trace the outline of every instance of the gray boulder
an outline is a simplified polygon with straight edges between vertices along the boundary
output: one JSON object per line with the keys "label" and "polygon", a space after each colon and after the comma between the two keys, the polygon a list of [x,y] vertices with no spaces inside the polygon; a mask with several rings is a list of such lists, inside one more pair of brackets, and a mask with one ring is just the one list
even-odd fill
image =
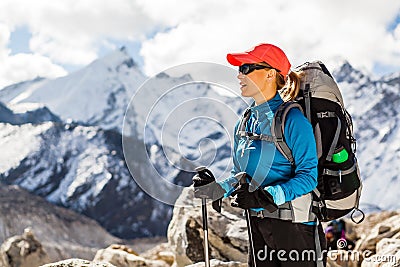
{"label": "gray boulder", "polygon": [[92,262],[87,260],[77,259],[69,259],[67,260],[61,261],[44,265],[40,266],[41,267],[118,267],[109,263],[103,262]]}
{"label": "gray boulder", "polygon": [[14,236],[6,240],[1,246],[0,251],[2,266],[7,267],[27,267],[38,266],[45,263],[49,262],[49,258],[47,254],[44,250],[42,244],[36,239],[34,235],[30,229],[25,229],[24,233],[18,236]]}
{"label": "gray boulder", "polygon": [[112,245],[107,248],[100,250],[97,252],[93,261],[96,262],[107,262],[119,267],[137,267],[141,266],[156,267],[168,267],[171,265],[166,262],[162,260],[154,260],[146,259],[140,256],[135,252],[131,249],[126,246],[120,245]]}
{"label": "gray boulder", "polygon": [[[173,213],[173,217],[168,228],[168,242],[172,250],[175,254],[177,266],[184,266],[204,261],[202,220],[201,201],[198,199],[194,199],[192,187],[184,189],[181,195],[177,200]],[[241,209],[233,208],[230,206],[229,199],[224,199],[222,214],[218,213],[213,210],[209,202],[207,206],[208,214],[208,222],[210,250],[210,258],[219,260],[225,262],[233,261],[247,263],[247,253],[248,239],[246,222]]]}
{"label": "gray boulder", "polygon": [[[219,260],[213,259],[211,260],[210,261],[210,266],[213,267],[244,267],[248,266],[247,263],[235,262],[224,262]],[[203,267],[205,263],[204,262],[200,262],[195,264],[189,265],[186,267]]]}
{"label": "gray boulder", "polygon": [[369,250],[368,251],[373,254],[376,254],[377,243],[381,240],[385,238],[391,238],[395,236],[400,234],[400,214],[394,212],[393,215],[389,217],[385,217],[381,216],[381,220],[377,221],[375,225],[371,225],[372,227],[368,230],[366,229],[362,235],[360,240],[357,243],[356,249],[362,252]]}
{"label": "gray boulder", "polygon": [[361,266],[364,267],[392,266],[400,266],[400,239],[390,238],[383,238],[377,243],[376,248],[376,254],[373,255],[364,259]]}

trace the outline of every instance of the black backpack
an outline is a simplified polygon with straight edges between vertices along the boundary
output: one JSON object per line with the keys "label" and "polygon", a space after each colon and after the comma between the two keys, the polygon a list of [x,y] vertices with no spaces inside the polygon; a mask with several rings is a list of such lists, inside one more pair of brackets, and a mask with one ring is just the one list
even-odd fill
{"label": "black backpack", "polygon": [[243,115],[239,132],[243,135],[249,135],[253,139],[274,142],[278,150],[295,166],[294,160],[290,149],[285,141],[284,132],[284,126],[287,113],[293,108],[299,108],[312,124],[317,147],[318,159],[318,184],[316,189],[312,191],[313,199],[312,211],[316,214],[320,221],[328,221],[337,219],[351,213],[351,217],[354,222],[355,211],[359,210],[362,216],[358,223],[364,219],[364,213],[358,208],[362,185],[356,155],[356,141],[353,134],[352,118],[345,108],[342,96],[337,84],[328,70],[322,62],[317,61],[306,63],[294,69],[302,73],[300,85],[300,91],[295,101],[284,102],[276,112],[271,127],[271,136],[257,136],[253,133],[248,133],[243,130],[249,115],[249,110]]}
{"label": "black backpack", "polygon": [[294,107],[300,108],[312,125],[317,146],[318,162],[318,186],[313,192],[316,205],[314,211],[322,222],[337,219],[351,212],[352,220],[356,210],[360,211],[362,216],[358,223],[364,219],[364,213],[358,208],[362,185],[356,154],[356,141],[353,134],[353,127],[352,118],[345,108],[342,96],[338,86],[333,77],[323,63],[319,61],[309,63],[306,63],[296,68],[296,71],[303,72],[300,85],[300,90],[296,100],[284,103],[277,111],[272,125],[271,132],[275,139],[276,146],[291,163],[295,164],[290,150],[284,140],[284,123],[287,112]]}

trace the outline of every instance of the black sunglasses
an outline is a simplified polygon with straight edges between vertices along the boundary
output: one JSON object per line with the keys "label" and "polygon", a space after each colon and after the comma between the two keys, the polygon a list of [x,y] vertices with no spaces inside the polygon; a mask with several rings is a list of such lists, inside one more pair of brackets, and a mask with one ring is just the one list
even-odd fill
{"label": "black sunglasses", "polygon": [[267,69],[272,69],[272,67],[268,65],[252,64],[242,64],[244,65],[239,66],[239,72],[244,73],[242,74],[246,75],[254,71],[255,70],[264,69],[269,68]]}

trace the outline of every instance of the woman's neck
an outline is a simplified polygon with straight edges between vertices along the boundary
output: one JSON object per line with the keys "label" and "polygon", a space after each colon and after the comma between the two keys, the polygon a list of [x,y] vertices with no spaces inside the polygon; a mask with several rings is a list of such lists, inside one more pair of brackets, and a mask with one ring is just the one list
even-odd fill
{"label": "woman's neck", "polygon": [[254,100],[256,105],[260,105],[274,98],[277,92],[276,89],[276,85],[274,86],[270,85],[259,92],[261,93],[253,97]]}

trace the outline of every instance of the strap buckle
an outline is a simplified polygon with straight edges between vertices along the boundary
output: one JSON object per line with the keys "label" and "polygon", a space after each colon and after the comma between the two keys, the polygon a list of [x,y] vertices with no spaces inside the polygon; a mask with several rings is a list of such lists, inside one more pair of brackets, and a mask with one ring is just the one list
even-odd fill
{"label": "strap buckle", "polygon": [[328,112],[326,111],[327,112],[322,112],[318,113],[320,114],[320,118],[329,118],[330,117]]}

